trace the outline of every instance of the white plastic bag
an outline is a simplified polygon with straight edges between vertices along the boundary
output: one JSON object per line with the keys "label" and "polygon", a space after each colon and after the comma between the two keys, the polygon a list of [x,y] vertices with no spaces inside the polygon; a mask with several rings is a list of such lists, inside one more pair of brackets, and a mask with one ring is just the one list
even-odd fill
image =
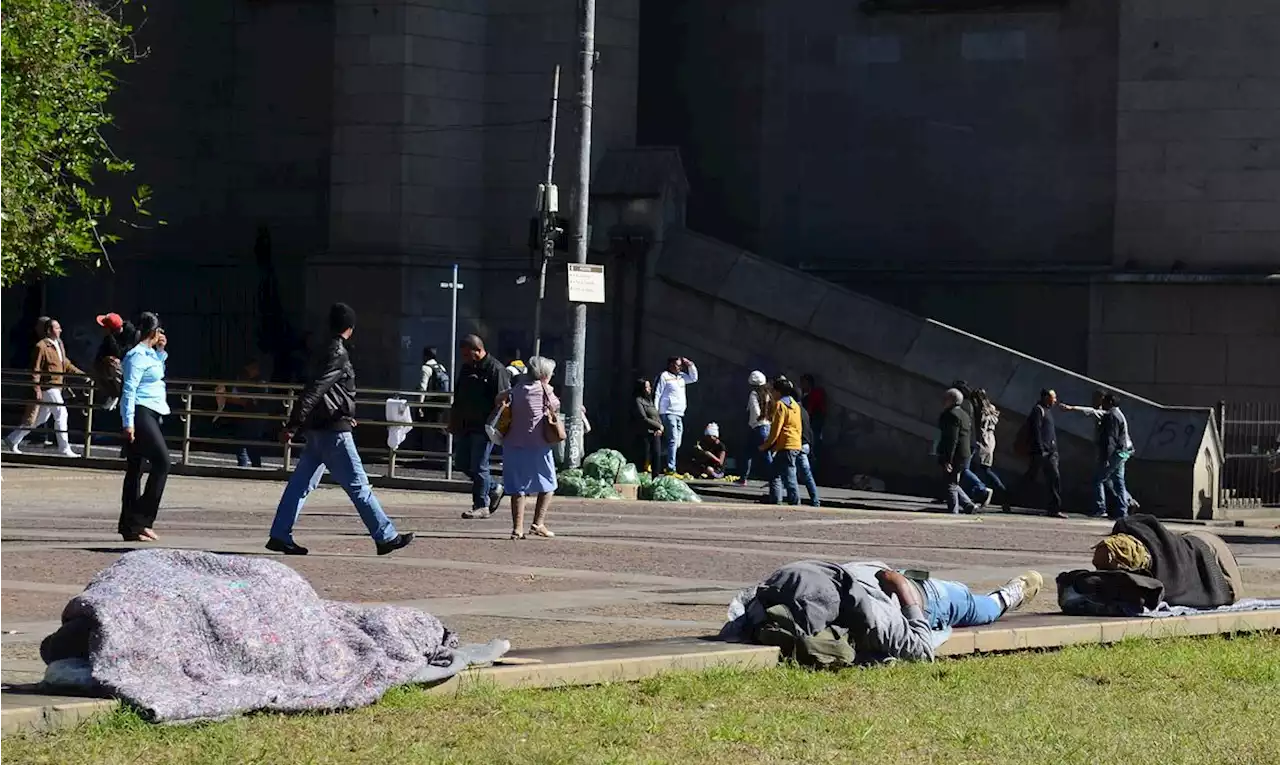
{"label": "white plastic bag", "polygon": [[387,444],[392,449],[397,449],[404,442],[412,428],[412,417],[407,400],[400,398],[387,398],[385,406],[385,413],[387,422],[396,422],[411,423],[406,426],[388,426]]}

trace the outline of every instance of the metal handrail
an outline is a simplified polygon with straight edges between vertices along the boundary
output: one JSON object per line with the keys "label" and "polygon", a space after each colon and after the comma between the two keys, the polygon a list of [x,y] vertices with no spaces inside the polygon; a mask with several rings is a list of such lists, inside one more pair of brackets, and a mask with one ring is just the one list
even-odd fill
{"label": "metal handrail", "polygon": [[[171,408],[182,424],[182,436],[164,435],[165,441],[180,447],[180,465],[190,463],[192,444],[256,447],[281,447],[285,471],[291,470],[294,449],[299,443],[209,436],[191,433],[194,420],[256,421],[277,423],[283,428],[287,423],[298,394],[305,386],[299,384],[233,380],[214,380],[167,378],[165,382],[170,398],[177,398],[181,405]],[[92,457],[94,437],[119,435],[118,431],[94,430],[94,413],[101,411],[101,393],[91,375],[64,373],[62,390],[85,393],[84,399],[71,398],[62,404],[65,409],[85,412],[84,428],[73,432],[83,433],[84,457]],[[406,427],[412,430],[445,431],[445,452],[387,447],[388,477],[395,477],[397,457],[443,459],[447,480],[453,477],[453,438],[444,422],[414,420],[408,423],[357,417],[359,424],[377,427]],[[452,393],[424,392],[382,388],[362,388],[354,401],[357,407],[384,406],[388,398],[403,398],[409,411],[448,411],[454,402]],[[0,368],[0,378],[7,394],[10,386],[31,389],[49,385],[35,382],[33,369]],[[225,406],[231,399],[272,407],[279,404],[277,412],[247,411]],[[24,407],[23,422],[28,408],[41,403],[31,398],[0,397],[0,405]],[[223,409],[201,407],[201,402],[224,398]],[[21,427],[25,422],[5,423],[5,427]],[[47,378],[48,373],[41,373],[41,379]]]}

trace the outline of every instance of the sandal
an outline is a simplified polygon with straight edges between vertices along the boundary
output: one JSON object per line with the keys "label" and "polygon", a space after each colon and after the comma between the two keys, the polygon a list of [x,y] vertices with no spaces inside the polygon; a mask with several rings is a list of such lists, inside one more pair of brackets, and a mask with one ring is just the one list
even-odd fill
{"label": "sandal", "polygon": [[123,541],[128,542],[152,542],[157,540],[150,537],[145,536],[141,534],[129,536],[127,535],[122,535]]}
{"label": "sandal", "polygon": [[512,530],[511,537],[512,540],[522,540],[526,539],[526,534],[517,532]]}
{"label": "sandal", "polygon": [[535,524],[530,527],[530,533],[540,537],[548,538],[552,538],[556,535],[543,524]]}
{"label": "sandal", "polygon": [[149,528],[147,528],[140,532],[139,536],[143,537],[150,541],[159,541],[159,538],[153,530]]}

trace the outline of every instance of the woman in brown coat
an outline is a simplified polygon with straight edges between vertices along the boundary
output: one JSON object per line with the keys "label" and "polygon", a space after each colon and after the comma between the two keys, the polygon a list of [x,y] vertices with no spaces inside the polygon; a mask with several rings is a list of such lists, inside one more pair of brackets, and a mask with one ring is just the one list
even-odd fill
{"label": "woman in brown coat", "polygon": [[65,457],[79,457],[69,446],[67,409],[64,404],[62,388],[65,374],[84,374],[68,357],[61,339],[61,325],[56,319],[41,317],[37,321],[37,333],[40,338],[36,345],[33,358],[33,373],[34,393],[38,403],[29,406],[22,427],[11,432],[7,439],[11,452],[20,453],[20,445],[33,428],[39,427],[52,417],[59,451]]}

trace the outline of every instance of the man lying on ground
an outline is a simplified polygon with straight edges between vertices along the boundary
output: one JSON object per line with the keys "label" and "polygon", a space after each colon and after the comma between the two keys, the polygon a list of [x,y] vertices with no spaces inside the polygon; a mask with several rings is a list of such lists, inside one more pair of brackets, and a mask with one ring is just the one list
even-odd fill
{"label": "man lying on ground", "polygon": [[927,572],[894,570],[879,562],[853,562],[842,564],[812,560],[787,564],[766,578],[760,585],[739,595],[730,608],[730,620],[721,631],[721,638],[779,646],[787,656],[805,665],[830,668],[895,659],[910,660],[933,660],[937,648],[949,637],[951,628],[986,625],[1034,600],[1044,582],[1039,572],[1029,571],[989,594],[975,594],[963,583],[930,578]]}

